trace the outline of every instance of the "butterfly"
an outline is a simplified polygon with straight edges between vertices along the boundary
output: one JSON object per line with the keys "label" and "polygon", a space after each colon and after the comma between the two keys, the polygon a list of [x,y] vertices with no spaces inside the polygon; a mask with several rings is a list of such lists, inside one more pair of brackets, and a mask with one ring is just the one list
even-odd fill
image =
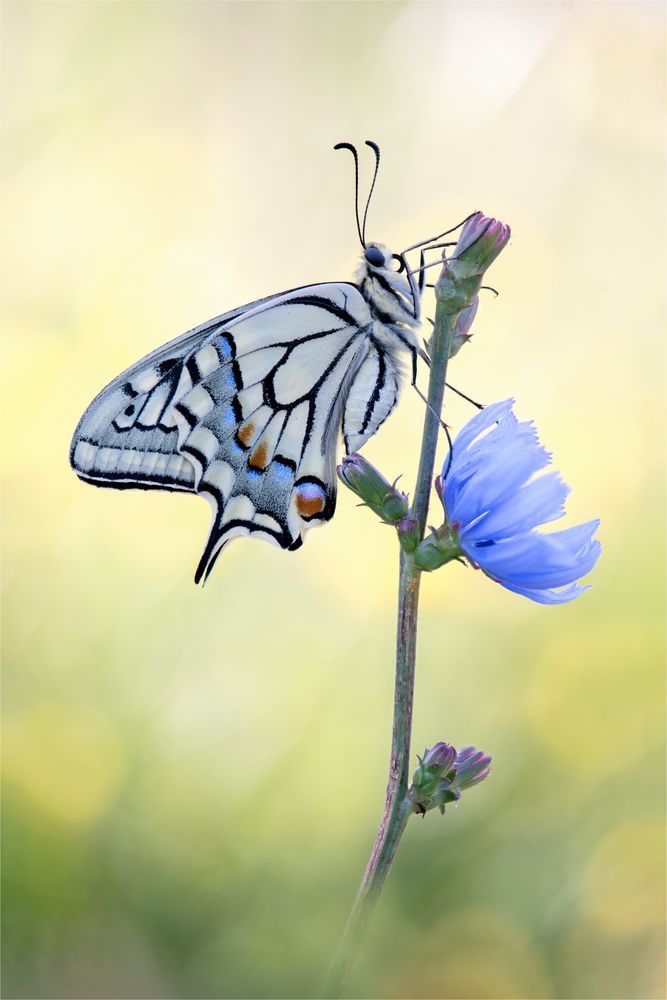
{"label": "butterfly", "polygon": [[[356,148],[346,141],[333,147],[352,151],[355,168],[355,210],[358,236],[364,252],[354,282],[329,282],[294,288],[235,308],[181,335],[128,368],[101,391],[83,414],[71,441],[70,462],[80,479],[95,486],[167,490],[202,494],[210,503],[213,516],[208,538],[195,575],[195,583],[206,580],[223,548],[234,538],[245,535],[269,541],[291,551],[301,547],[306,530],[332,518],[336,501],[336,456],[341,432],[346,453],[359,450],[387,419],[398,401],[406,359],[412,366],[414,385],[418,357],[427,358],[416,335],[420,325],[426,251],[445,233],[418,243],[399,254],[365,238],[368,210],[380,163],[379,146],[366,140],[375,155],[375,168],[362,220],[359,211],[359,162]],[[405,254],[421,248],[420,267],[411,271]]]}

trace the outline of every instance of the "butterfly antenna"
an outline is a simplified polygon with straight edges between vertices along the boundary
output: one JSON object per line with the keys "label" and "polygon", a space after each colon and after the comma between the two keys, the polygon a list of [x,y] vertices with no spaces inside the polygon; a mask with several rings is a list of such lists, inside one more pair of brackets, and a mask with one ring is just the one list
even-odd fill
{"label": "butterfly antenna", "polygon": [[367,215],[371,199],[379,170],[380,160],[380,150],[378,145],[374,142],[367,139],[365,144],[371,148],[375,154],[376,160],[374,173],[367,200],[364,212],[362,228],[362,242],[365,247],[365,235]]}
{"label": "butterfly antenna", "polygon": [[365,248],[365,244],[362,232],[362,228],[360,223],[359,210],[359,169],[358,154],[355,146],[348,142],[341,142],[333,146],[334,150],[345,149],[349,149],[354,158],[355,168],[355,214],[358,233],[361,245]]}

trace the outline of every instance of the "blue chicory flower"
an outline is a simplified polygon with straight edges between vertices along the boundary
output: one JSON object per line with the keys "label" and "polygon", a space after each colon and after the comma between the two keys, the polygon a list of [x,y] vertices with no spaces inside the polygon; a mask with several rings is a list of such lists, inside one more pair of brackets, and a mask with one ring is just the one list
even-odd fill
{"label": "blue chicory flower", "polygon": [[520,422],[511,411],[515,400],[509,399],[486,407],[468,422],[454,440],[451,453],[436,484],[444,505],[447,522],[456,534],[460,548],[470,561],[507,589],[542,604],[557,604],[572,601],[588,588],[576,582],[593,568],[601,551],[600,542],[592,538],[600,523],[596,520],[553,533],[541,533],[534,529],[563,516],[568,487],[555,470],[535,477],[551,460],[550,454],[540,445],[535,427],[530,421]]}

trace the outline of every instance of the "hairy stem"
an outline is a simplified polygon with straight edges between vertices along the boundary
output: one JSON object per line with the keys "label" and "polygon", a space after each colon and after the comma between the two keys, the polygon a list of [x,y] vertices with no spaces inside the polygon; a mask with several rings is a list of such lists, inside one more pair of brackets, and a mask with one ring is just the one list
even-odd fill
{"label": "hairy stem", "polygon": [[[323,997],[340,997],[361,943],[367,924],[392,864],[395,853],[413,807],[407,795],[409,773],[419,594],[421,571],[416,565],[412,555],[402,551],[400,561],[394,707],[390,764],[384,811],[358,893],[323,989]],[[430,345],[430,376],[417,479],[411,514],[419,522],[421,538],[425,532],[437,444],[447,368],[457,315],[447,310],[444,300],[438,299],[435,323]]]}

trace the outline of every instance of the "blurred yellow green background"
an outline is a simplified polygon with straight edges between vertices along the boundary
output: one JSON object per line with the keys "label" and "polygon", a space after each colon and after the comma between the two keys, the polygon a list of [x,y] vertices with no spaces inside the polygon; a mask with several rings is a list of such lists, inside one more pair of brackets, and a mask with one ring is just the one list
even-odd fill
{"label": "blurred yellow green background", "polygon": [[[177,333],[245,301],[311,281],[349,279],[357,261],[350,161],[330,149],[336,141],[376,139],[384,157],[368,234],[399,249],[481,209],[512,224],[512,241],[488,277],[502,294],[482,301],[473,342],[452,364],[453,384],[485,402],[515,395],[520,416],[534,419],[572,489],[569,523],[599,515],[604,549],[590,592],[573,605],[544,609],[457,565],[424,579],[413,749],[441,740],[479,745],[494,755],[493,777],[455,809],[411,823],[348,993],[354,997],[474,999],[664,998],[664,530],[664,7],[658,3],[14,3],[2,3],[4,267],[4,994],[7,998],[197,998],[314,997],[351,904],[383,804],[391,714],[397,553],[391,535],[343,492],[334,521],[294,555],[243,540],[230,547],[203,591],[191,582],[208,528],[208,507],[196,497],[92,489],[67,468],[70,435],[90,398],[124,367]],[[388,474],[414,483],[423,404],[408,388],[400,408],[364,452]],[[446,417],[456,429],[473,411],[450,397]]]}

